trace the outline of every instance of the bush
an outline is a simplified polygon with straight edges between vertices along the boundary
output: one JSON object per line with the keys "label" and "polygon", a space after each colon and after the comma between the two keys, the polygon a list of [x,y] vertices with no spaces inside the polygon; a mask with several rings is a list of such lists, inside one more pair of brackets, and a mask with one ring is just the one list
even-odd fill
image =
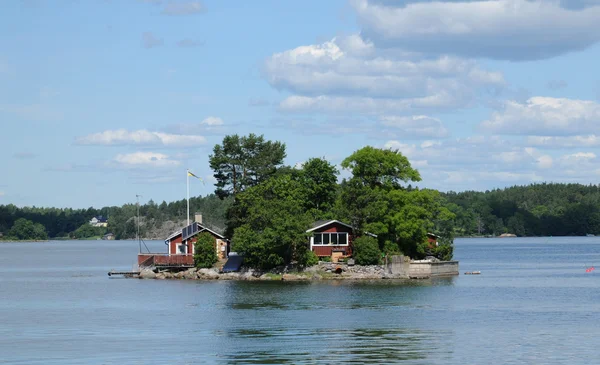
{"label": "bush", "polygon": [[323,256],[325,257],[320,257],[320,261],[326,262],[330,262],[332,261],[330,256]]}
{"label": "bush", "polygon": [[211,268],[218,260],[216,252],[215,243],[215,238],[209,233],[205,232],[198,235],[196,243],[194,245],[195,254],[194,255],[194,263],[197,268]]}
{"label": "bush", "polygon": [[310,250],[306,252],[304,256],[304,263],[302,263],[303,266],[308,267],[313,266],[318,264],[319,260],[318,256],[312,251],[310,251]]}
{"label": "bush", "polygon": [[380,263],[381,256],[381,252],[377,241],[374,237],[366,236],[356,238],[353,243],[354,251],[354,256],[356,264],[361,265],[376,265]]}
{"label": "bush", "polygon": [[398,255],[402,254],[397,243],[389,240],[384,241],[383,251],[386,256]]}
{"label": "bush", "polygon": [[443,261],[448,261],[452,260],[453,256],[453,245],[451,244],[440,244],[439,246],[434,249],[434,256]]}

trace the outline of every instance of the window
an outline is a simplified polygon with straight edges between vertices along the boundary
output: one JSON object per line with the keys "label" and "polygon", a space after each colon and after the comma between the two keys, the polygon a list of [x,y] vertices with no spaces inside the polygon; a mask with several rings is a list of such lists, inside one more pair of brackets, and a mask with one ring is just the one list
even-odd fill
{"label": "window", "polygon": [[318,233],[315,233],[314,236],[314,245],[321,245],[322,243],[322,234]]}
{"label": "window", "polygon": [[313,245],[348,245],[348,233],[338,233],[334,232],[332,233],[315,233],[313,236]]}

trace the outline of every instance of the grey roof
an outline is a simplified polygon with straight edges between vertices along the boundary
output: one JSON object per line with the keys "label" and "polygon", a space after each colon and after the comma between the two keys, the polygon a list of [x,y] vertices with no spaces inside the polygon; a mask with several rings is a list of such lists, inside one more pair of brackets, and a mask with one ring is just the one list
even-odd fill
{"label": "grey roof", "polygon": [[311,232],[318,229],[334,223],[337,223],[345,226],[351,229],[355,228],[350,225],[334,219],[329,219],[331,220],[319,220],[311,224],[311,228],[310,228],[305,232]]}
{"label": "grey roof", "polygon": [[[335,223],[343,225],[353,230],[356,228],[346,223],[333,219],[329,219],[331,220],[319,220],[311,224],[311,228],[310,228],[305,232],[312,232],[318,229],[329,225]],[[364,234],[365,234],[372,237],[376,237],[378,236],[369,232],[364,232]]]}
{"label": "grey roof", "polygon": [[[191,222],[193,223],[197,223],[200,229],[197,233],[200,233],[204,231],[208,231],[222,239],[226,239],[224,235],[220,229],[212,227],[208,229],[207,225],[196,222]],[[165,240],[165,241],[170,240],[182,234],[182,230],[186,227],[183,227],[179,229],[170,234]]]}

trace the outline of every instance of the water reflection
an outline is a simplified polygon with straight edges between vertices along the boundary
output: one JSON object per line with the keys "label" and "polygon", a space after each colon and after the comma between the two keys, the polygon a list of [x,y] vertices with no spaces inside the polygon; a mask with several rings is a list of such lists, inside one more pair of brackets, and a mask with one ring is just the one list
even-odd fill
{"label": "water reflection", "polygon": [[228,364],[267,364],[284,363],[304,364],[325,363],[338,364],[359,363],[363,364],[415,363],[422,363],[418,360],[442,361],[452,356],[452,333],[445,331],[424,331],[416,328],[406,329],[380,329],[357,328],[353,329],[309,329],[301,331],[295,330],[251,330],[245,329],[230,331],[223,334],[245,345],[243,347],[252,351],[234,351],[222,354],[220,358]]}

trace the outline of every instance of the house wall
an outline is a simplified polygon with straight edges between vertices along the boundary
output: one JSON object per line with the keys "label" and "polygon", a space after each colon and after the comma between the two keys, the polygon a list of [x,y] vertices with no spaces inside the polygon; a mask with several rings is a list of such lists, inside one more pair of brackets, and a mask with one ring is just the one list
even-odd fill
{"label": "house wall", "polygon": [[313,231],[313,233],[332,233],[337,232],[344,233],[342,232],[348,233],[348,245],[327,245],[321,246],[317,245],[313,245],[312,248],[316,255],[321,257],[326,256],[331,256],[334,251],[342,250],[345,251],[344,256],[352,256],[352,242],[353,240],[352,229],[343,225],[336,223],[331,224],[322,228],[317,231]]}
{"label": "house wall", "polygon": [[[228,252],[228,245],[227,241],[220,238],[216,236],[211,233],[211,234],[215,239],[215,251],[219,259],[223,259],[227,258]],[[169,248],[169,254],[178,254],[177,250],[177,246],[182,243],[182,236],[180,235],[170,241]],[[194,245],[197,241],[196,235],[187,241],[188,248],[188,254],[194,254]],[[224,248],[224,250],[221,249]]]}

